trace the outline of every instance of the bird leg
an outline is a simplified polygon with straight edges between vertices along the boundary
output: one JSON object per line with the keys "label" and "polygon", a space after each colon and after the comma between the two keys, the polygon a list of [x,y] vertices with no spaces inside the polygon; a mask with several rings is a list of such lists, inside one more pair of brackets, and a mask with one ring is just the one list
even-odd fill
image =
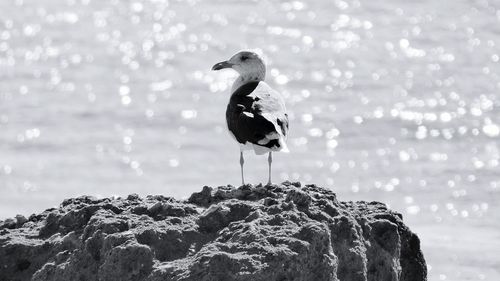
{"label": "bird leg", "polygon": [[245,185],[244,178],[243,168],[244,162],[243,153],[244,152],[240,151],[240,161],[241,171],[241,175],[242,185]]}
{"label": "bird leg", "polygon": [[269,152],[268,158],[269,170],[269,176],[268,185],[271,185],[271,172],[272,156],[272,152]]}

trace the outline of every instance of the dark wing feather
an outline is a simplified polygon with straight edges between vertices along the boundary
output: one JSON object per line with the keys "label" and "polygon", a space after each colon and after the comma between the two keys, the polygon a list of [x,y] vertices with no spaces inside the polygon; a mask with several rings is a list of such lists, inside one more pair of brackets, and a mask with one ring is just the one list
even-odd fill
{"label": "dark wing feather", "polygon": [[275,147],[280,147],[279,140],[272,140],[265,144],[259,143],[267,135],[274,132],[278,133],[273,122],[280,126],[281,132],[285,137],[288,131],[288,116],[286,115],[283,101],[277,92],[273,92],[264,82],[250,82],[242,86],[233,92],[226,113],[227,124],[230,131],[234,135],[238,142],[243,144],[248,142],[270,148]]}
{"label": "dark wing feather", "polygon": [[284,113],[284,116],[277,118],[277,123],[280,127],[282,131],[284,136],[286,137],[288,133],[289,127],[288,114],[286,113]]}

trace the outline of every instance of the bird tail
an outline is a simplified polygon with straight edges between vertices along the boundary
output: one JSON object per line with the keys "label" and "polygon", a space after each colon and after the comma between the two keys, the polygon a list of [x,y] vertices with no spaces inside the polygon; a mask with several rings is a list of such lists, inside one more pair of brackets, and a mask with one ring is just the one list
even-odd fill
{"label": "bird tail", "polygon": [[272,123],[275,129],[275,133],[274,131],[265,137],[270,140],[276,139],[278,143],[278,147],[277,147],[271,150],[275,151],[278,151],[286,153],[290,152],[286,143],[286,135],[285,137],[286,132],[284,132],[282,128],[277,122],[276,116],[275,116],[271,114],[263,114],[264,118],[265,118],[270,122]]}
{"label": "bird tail", "polygon": [[280,152],[289,153],[290,151],[283,136],[281,136],[279,140],[280,150],[279,150]]}

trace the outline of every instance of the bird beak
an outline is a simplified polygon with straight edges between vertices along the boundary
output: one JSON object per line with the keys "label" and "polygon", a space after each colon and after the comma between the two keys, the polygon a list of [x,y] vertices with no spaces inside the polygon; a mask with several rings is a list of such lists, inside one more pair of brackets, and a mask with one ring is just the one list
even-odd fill
{"label": "bird beak", "polygon": [[232,68],[233,64],[227,61],[222,61],[224,62],[220,62],[216,64],[212,67],[212,70],[219,70],[227,68]]}

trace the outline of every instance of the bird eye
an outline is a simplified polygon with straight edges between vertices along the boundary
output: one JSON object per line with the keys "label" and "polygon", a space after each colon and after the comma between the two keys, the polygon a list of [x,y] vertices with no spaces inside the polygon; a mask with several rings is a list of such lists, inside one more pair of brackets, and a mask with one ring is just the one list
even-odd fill
{"label": "bird eye", "polygon": [[249,57],[245,55],[241,56],[241,61],[245,61],[245,60],[249,59]]}

